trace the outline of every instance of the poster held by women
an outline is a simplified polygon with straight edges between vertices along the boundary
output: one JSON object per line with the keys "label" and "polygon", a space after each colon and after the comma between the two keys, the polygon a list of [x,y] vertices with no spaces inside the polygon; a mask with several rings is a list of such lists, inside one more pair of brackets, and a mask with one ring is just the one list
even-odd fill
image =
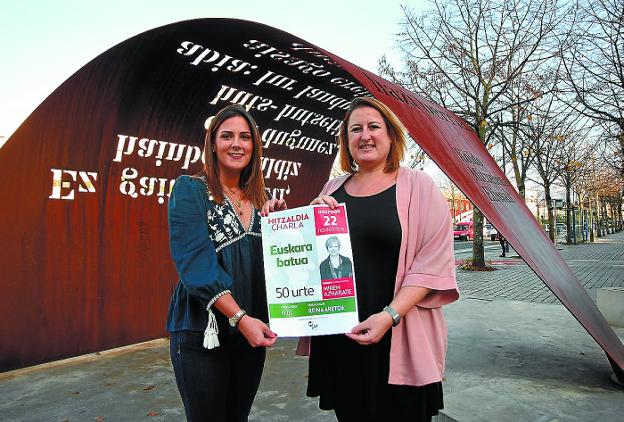
{"label": "poster held by women", "polygon": [[353,270],[351,246],[346,207],[342,204],[334,209],[321,205],[301,207],[273,213],[262,219],[263,249],[270,328],[282,337],[339,334],[350,332],[358,322],[355,277]]}

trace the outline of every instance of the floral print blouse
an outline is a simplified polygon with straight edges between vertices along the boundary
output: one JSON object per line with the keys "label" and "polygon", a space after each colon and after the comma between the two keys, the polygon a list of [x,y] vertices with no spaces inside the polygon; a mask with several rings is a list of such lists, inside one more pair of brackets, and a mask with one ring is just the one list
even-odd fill
{"label": "floral print blouse", "polygon": [[[206,306],[212,298],[225,290],[229,290],[241,308],[246,310],[248,314],[268,322],[261,238],[259,210],[252,207],[252,215],[248,227],[244,227],[228,197],[221,205],[215,202],[203,176],[184,176],[177,178],[170,197],[168,211],[170,246],[171,255],[176,267],[179,280],[171,299],[167,320],[168,332],[183,331],[203,332],[207,322]],[[225,316],[215,310],[218,324],[220,341],[227,341],[227,335],[238,332],[230,327]]]}

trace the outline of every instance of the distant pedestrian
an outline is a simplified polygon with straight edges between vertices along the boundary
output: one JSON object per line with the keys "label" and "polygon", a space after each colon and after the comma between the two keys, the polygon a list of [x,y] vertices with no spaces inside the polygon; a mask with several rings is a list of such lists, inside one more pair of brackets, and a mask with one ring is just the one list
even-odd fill
{"label": "distant pedestrian", "polygon": [[504,257],[507,255],[505,254],[509,252],[509,245],[508,243],[501,233],[499,231],[498,236],[499,240],[502,250],[502,255],[501,253],[500,257]]}

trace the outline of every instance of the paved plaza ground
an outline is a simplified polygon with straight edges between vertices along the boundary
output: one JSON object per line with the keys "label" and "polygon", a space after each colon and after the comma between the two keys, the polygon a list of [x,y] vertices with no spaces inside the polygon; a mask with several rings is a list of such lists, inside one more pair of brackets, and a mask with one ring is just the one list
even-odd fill
{"label": "paved plaza ground", "polygon": [[[497,270],[490,272],[471,272],[458,270],[458,281],[462,295],[461,300],[444,308],[449,327],[449,346],[444,384],[445,408],[437,421],[620,421],[624,412],[624,390],[610,381],[611,368],[602,350],[547,288],[512,250],[510,258],[499,258],[500,247],[489,243],[485,252]],[[169,360],[167,339],[155,341],[39,366],[0,374],[0,421],[179,421],[184,419]],[[305,398],[307,359],[294,356],[295,340],[282,339],[269,351],[265,374],[249,420],[258,421],[335,421],[334,414],[318,410],[317,399]],[[596,243],[571,246],[558,244],[558,249],[594,300],[600,287],[624,287],[624,232],[597,239]],[[624,328],[613,327],[620,339],[624,339]]]}
{"label": "paved plaza ground", "polygon": [[[508,258],[501,258],[496,255],[500,250],[499,246],[493,251],[489,251],[489,256],[492,260],[497,270],[486,275],[479,272],[463,271],[458,272],[458,282],[460,286],[462,299],[483,299],[492,300],[496,299],[513,300],[541,303],[560,303],[556,297],[528,266],[512,251]],[[618,233],[597,239],[597,242],[574,245],[558,244],[557,247],[565,261],[572,269],[593,300],[596,301],[596,292],[603,287],[624,287],[624,249],[622,233]]]}

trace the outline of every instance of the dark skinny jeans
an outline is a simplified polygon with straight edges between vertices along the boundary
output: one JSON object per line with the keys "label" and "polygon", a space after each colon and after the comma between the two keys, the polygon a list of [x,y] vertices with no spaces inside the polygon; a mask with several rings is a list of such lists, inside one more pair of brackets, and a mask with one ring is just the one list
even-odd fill
{"label": "dark skinny jeans", "polygon": [[184,405],[187,422],[247,422],[253,401],[258,389],[263,369],[266,352],[266,348],[252,348],[244,339],[209,350],[203,347],[203,333],[182,331],[171,333],[170,353],[178,389]]}

